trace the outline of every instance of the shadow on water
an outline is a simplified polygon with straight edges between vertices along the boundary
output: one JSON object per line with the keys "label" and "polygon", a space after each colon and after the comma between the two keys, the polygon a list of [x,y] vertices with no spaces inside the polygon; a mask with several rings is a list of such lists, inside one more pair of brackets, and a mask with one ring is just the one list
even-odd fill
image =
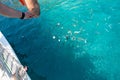
{"label": "shadow on water", "polygon": [[[69,45],[72,43],[65,44],[67,43],[60,43],[48,37],[52,34],[47,34],[44,36],[36,36],[37,38],[32,40],[24,41],[24,43],[27,43],[22,46],[20,47],[26,47],[26,54],[19,54],[19,52],[18,51],[18,55],[23,64],[27,64],[29,67],[30,68],[28,72],[33,80],[107,80],[105,76],[100,73],[97,73],[92,61],[91,62],[91,58],[89,54],[85,53],[85,55],[76,59],[74,58],[75,56],[73,48],[74,47]],[[31,38],[31,36],[29,35],[25,38]],[[45,37],[46,35],[47,37]],[[26,45],[27,44],[29,45]],[[28,47],[29,46],[31,47]],[[17,53],[17,50],[16,51]]]}
{"label": "shadow on water", "polygon": [[[41,28],[33,26],[30,27],[28,29],[28,26],[25,30],[21,29],[23,31],[18,32],[15,34],[13,34],[11,33],[12,38],[7,32],[5,32],[8,37],[7,38],[14,49],[19,58],[23,65],[27,65],[29,67],[28,72],[32,80],[107,80],[105,76],[100,73],[97,72],[95,67],[92,61],[91,60],[91,56],[87,53],[84,55],[76,59],[75,58],[74,46],[71,46],[72,43],[68,41],[69,42],[59,42],[56,40],[52,39],[52,35],[51,32],[44,30]],[[23,32],[28,31],[26,34]],[[85,50],[81,48],[82,52],[83,51]],[[20,37],[23,35],[24,35],[24,37]],[[17,33],[17,36],[13,36],[16,35]],[[32,35],[33,34],[35,35]]]}
{"label": "shadow on water", "polygon": [[[91,62],[91,57],[87,53],[83,56],[77,59],[74,59],[75,53],[74,55],[73,49],[72,47],[66,46],[65,48],[63,45],[60,52],[59,50],[55,52],[58,54],[59,54],[61,55],[56,55],[54,56],[54,60],[50,66],[48,67],[52,67],[50,69],[52,70],[50,70],[51,72],[50,73],[52,74],[51,79],[47,79],[50,80],[106,80],[106,77],[102,75],[97,73],[95,68],[93,64],[93,62]],[[55,50],[59,48],[57,46],[57,48]]]}
{"label": "shadow on water", "polygon": [[30,69],[28,73],[32,73],[34,74],[30,74],[31,79],[34,80],[47,80],[47,78],[38,74],[35,73],[37,72],[34,72],[31,68],[31,71]]}

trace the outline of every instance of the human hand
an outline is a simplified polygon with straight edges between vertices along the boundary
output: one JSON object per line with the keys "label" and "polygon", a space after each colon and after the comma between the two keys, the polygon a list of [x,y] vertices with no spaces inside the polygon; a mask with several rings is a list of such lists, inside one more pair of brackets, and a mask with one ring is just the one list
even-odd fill
{"label": "human hand", "polygon": [[29,19],[34,17],[34,15],[29,12],[25,12],[25,18],[23,19]]}

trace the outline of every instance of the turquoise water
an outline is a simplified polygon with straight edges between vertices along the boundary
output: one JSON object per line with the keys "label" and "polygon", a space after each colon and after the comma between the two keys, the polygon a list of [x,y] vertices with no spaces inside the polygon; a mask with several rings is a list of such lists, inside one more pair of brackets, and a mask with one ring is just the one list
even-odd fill
{"label": "turquoise water", "polygon": [[[39,0],[39,2],[41,6],[41,15],[40,17],[36,19],[24,20],[15,19],[11,19],[1,16],[0,17],[0,29],[4,34],[8,40],[18,56],[23,65],[27,65],[29,68],[28,72],[32,80],[120,80],[120,67],[119,69],[120,63],[120,41],[120,5],[120,1],[118,0],[62,0],[58,0],[60,1],[53,0],[47,1],[49,0]],[[16,7],[17,9],[21,10],[20,7]]]}

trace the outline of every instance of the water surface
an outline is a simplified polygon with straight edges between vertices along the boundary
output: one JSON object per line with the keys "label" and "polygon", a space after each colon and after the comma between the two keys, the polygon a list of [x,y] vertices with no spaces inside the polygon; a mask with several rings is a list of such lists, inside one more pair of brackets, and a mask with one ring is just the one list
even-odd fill
{"label": "water surface", "polygon": [[[35,19],[26,20],[12,19],[1,16],[0,17],[0,29],[4,34],[12,46],[16,53],[22,63],[23,64],[28,66],[29,68],[28,72],[32,80],[120,80],[120,68],[119,70],[120,62],[120,41],[120,5],[120,1],[118,0],[62,0],[58,0],[60,1],[52,0],[49,1],[45,0],[39,0],[39,2],[41,6],[41,15],[39,18]],[[26,10],[24,9],[19,6],[14,7],[19,10]]]}

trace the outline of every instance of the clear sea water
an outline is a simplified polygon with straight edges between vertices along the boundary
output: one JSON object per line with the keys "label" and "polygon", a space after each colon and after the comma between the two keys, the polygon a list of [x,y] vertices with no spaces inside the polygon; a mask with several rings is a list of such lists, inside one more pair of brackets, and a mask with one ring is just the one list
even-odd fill
{"label": "clear sea water", "polygon": [[[15,51],[16,53],[23,65],[27,65],[29,69],[28,68],[28,73],[30,76],[32,80],[120,80],[120,24],[120,0],[39,0],[39,2],[41,6],[41,15],[39,18],[35,19],[24,20],[5,18],[7,17],[0,16],[0,29],[6,37]],[[19,10],[23,10],[24,8],[17,6],[13,8],[17,8]]]}

